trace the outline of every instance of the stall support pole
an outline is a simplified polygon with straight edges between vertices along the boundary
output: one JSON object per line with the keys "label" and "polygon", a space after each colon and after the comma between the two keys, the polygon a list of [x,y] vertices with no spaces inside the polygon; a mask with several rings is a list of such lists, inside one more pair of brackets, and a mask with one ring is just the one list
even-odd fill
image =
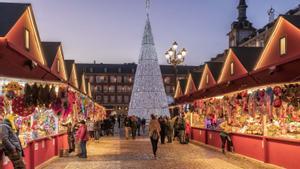
{"label": "stall support pole", "polygon": [[262,144],[263,151],[263,155],[264,163],[268,163],[268,154],[267,145],[267,141],[266,137],[263,137]]}
{"label": "stall support pole", "polygon": [[35,147],[34,142],[30,142],[29,144],[30,148],[30,163],[29,161],[30,165],[30,169],[34,169],[35,167],[35,154],[34,156],[35,152]]}
{"label": "stall support pole", "polygon": [[205,136],[205,144],[208,144],[208,130],[206,129],[204,130],[205,134],[204,132]]}

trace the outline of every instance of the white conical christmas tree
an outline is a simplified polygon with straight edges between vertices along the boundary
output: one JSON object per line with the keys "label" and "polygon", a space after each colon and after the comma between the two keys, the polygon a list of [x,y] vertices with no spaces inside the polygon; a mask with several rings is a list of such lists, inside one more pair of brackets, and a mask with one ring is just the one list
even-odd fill
{"label": "white conical christmas tree", "polygon": [[140,54],[136,72],[135,77],[133,89],[132,91],[128,114],[137,116],[142,118],[149,119],[151,114],[154,114],[160,116],[169,116],[169,112],[168,107],[167,98],[164,87],[161,72],[159,65],[156,51],[152,34],[151,26],[149,18],[149,14],[147,14],[146,26],[145,27]]}

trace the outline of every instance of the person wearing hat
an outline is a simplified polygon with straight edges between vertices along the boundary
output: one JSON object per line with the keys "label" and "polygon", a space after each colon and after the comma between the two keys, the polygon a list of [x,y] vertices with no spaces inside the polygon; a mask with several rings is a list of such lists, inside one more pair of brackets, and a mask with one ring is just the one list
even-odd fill
{"label": "person wearing hat", "polygon": [[86,124],[84,120],[81,120],[80,122],[80,126],[77,132],[78,140],[80,144],[81,152],[82,153],[78,156],[81,158],[87,158],[87,155],[86,144],[88,140],[88,133]]}
{"label": "person wearing hat", "polygon": [[11,122],[7,119],[4,119],[2,123],[0,125],[0,136],[1,144],[0,144],[5,154],[11,161],[15,169],[24,169],[26,168],[22,157],[24,156],[23,150],[19,139],[14,131],[13,131]]}

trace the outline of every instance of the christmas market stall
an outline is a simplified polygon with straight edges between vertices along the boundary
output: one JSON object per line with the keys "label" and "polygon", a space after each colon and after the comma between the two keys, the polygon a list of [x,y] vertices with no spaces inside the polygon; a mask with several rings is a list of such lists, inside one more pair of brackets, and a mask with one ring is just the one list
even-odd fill
{"label": "christmas market stall", "polygon": [[240,154],[265,162],[281,166],[287,168],[296,168],[299,160],[300,146],[300,70],[299,31],[299,16],[280,16],[275,23],[273,31],[265,48],[253,47],[241,47],[231,48],[225,52],[222,66],[219,68],[218,64],[213,61],[208,62],[204,67],[203,72],[200,76],[200,83],[196,85],[194,81],[189,80],[184,93],[175,98],[178,105],[192,104],[192,108],[187,111],[192,125],[192,139],[219,148],[221,147],[220,130],[230,131],[230,136],[233,142],[234,152]]}
{"label": "christmas market stall", "polygon": [[[58,155],[60,151],[68,148],[66,128],[61,125],[69,121],[75,122],[86,119],[90,114],[93,115],[96,109],[101,113],[106,112],[99,105],[95,107],[91,96],[89,83],[86,84],[83,74],[78,79],[76,68],[74,61],[65,61],[61,42],[41,42],[31,4],[19,3],[0,3],[0,103],[0,116],[9,120],[12,124],[13,130],[17,132],[23,146],[25,157],[26,168],[31,169],[36,168],[48,160]],[[8,169],[13,168],[11,163],[6,160],[1,168]]]}

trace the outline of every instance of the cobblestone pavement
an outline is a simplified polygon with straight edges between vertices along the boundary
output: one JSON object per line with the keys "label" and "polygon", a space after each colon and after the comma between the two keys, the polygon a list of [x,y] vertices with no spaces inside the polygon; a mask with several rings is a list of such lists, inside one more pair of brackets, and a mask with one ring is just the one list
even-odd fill
{"label": "cobblestone pavement", "polygon": [[54,161],[42,169],[160,169],[164,168],[169,169],[270,169],[273,167],[262,163],[231,156],[229,155],[224,155],[220,152],[203,147],[191,144],[185,145],[178,144],[177,142],[170,144],[159,145],[158,152],[158,159],[154,161],[152,153],[149,138],[138,138],[135,140],[129,140],[121,139],[118,137],[103,137],[98,144],[91,140],[88,145],[88,159],[80,159],[74,156],[60,158]]}

